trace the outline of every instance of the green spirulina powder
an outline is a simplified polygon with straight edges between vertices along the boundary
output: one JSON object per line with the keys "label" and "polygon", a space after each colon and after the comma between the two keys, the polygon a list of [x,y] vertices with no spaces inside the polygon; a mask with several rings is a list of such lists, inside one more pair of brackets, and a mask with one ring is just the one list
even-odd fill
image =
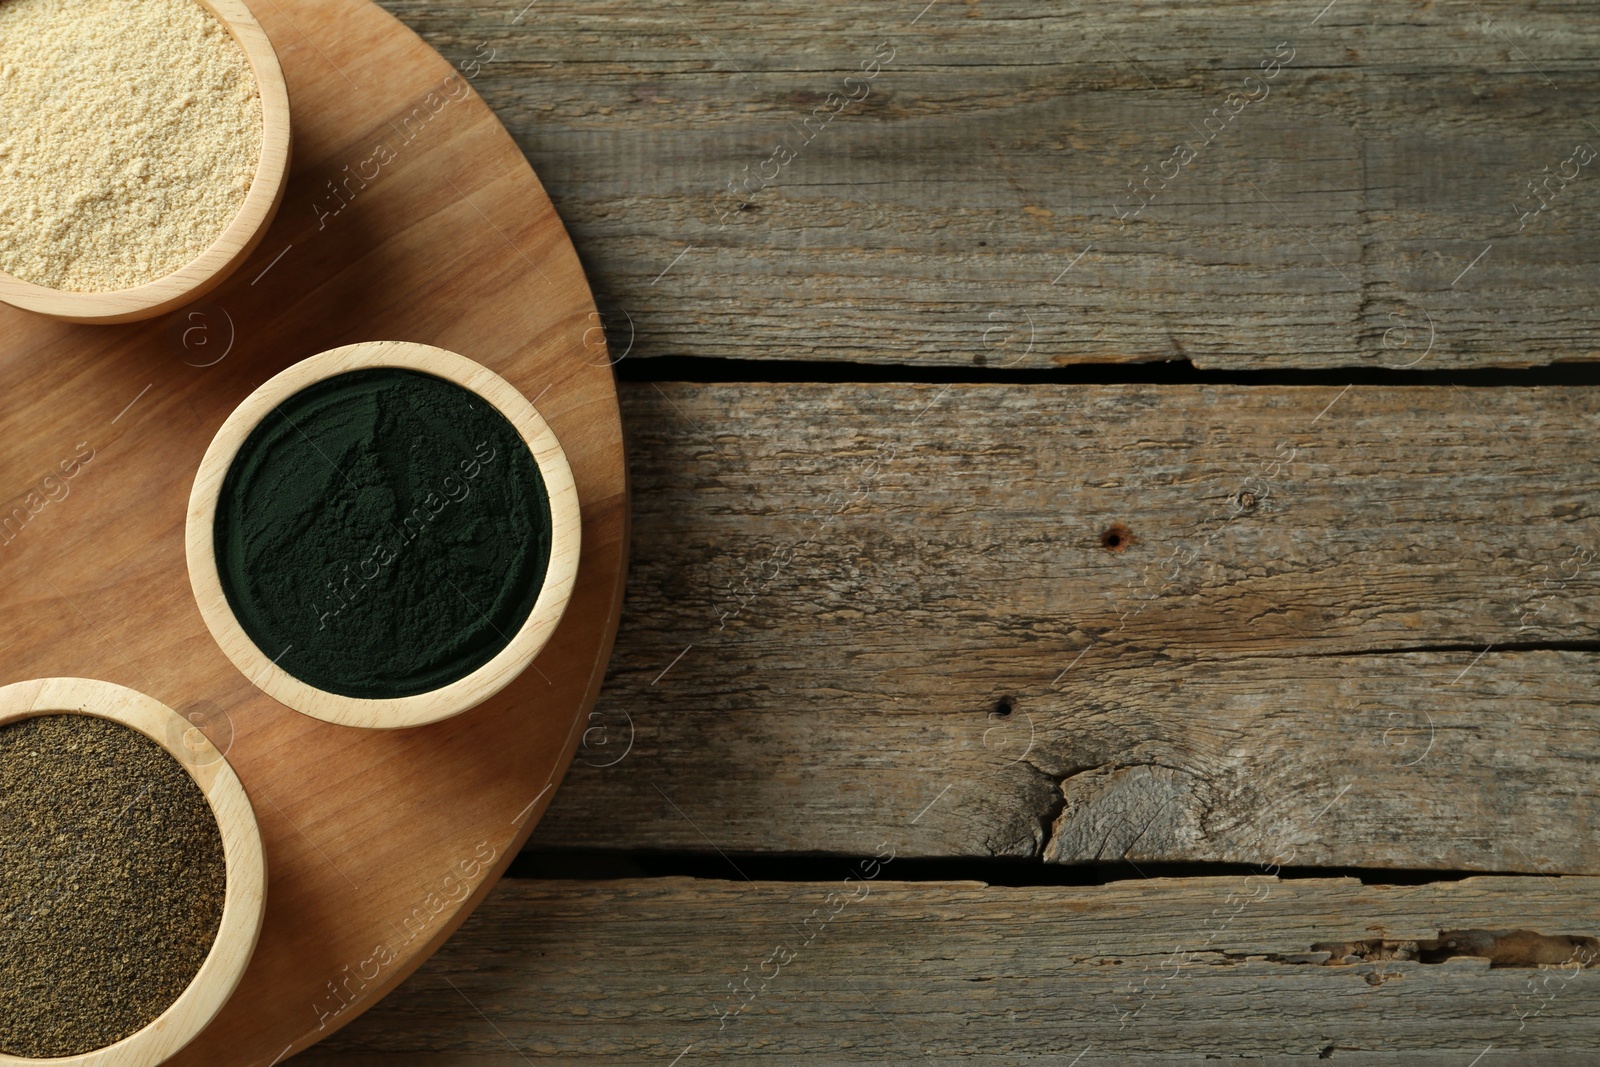
{"label": "green spirulina powder", "polygon": [[395,698],[426,692],[463,678],[498,655],[532,612],[550,556],[551,520],[546,488],[530,450],[510,422],[480,396],[449,381],[402,368],[376,368],[337,375],[299,391],[266,416],[242,444],[224,481],[214,519],[215,555],[223,589],[239,623],[261,651],[294,677],[326,691],[357,698]]}
{"label": "green spirulina powder", "polygon": [[207,800],[184,768],[158,744],[122,724],[87,715],[56,714],[29,718],[0,727],[0,1052],[34,1059],[78,1055],[115,1043],[143,1028],[168,1008],[192,981],[210,950],[220,925],[226,886],[226,866],[219,828]]}

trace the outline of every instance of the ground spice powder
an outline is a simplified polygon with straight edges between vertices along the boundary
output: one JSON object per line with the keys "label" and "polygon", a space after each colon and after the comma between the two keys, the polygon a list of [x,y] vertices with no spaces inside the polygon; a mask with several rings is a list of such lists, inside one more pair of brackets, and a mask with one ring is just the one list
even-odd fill
{"label": "ground spice powder", "polygon": [[226,872],[220,832],[207,800],[182,766],[158,744],[126,726],[93,716],[56,714],[26,719],[0,727],[0,1053],[37,1058],[78,1055],[122,1040],[158,1017],[193,980],[216,938],[223,906]]}
{"label": "ground spice powder", "polygon": [[295,677],[326,691],[357,698],[395,698],[429,691],[463,678],[499,653],[531,614],[550,560],[551,520],[546,488],[530,450],[510,422],[479,395],[443,379],[402,368],[377,368],[340,374],[300,391],[269,414],[242,444],[223,483],[214,520],[214,551],[223,588],[238,622],[262,652]]}
{"label": "ground spice powder", "polygon": [[110,292],[153,281],[193,261],[218,237],[242,206],[257,167],[263,138],[259,90],[244,52],[219,20],[193,0],[0,0],[0,271],[59,291]]}

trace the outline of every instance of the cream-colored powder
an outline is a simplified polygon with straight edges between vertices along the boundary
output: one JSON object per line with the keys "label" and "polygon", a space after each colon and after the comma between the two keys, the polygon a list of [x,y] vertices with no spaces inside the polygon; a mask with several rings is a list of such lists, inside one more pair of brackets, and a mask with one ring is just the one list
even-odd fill
{"label": "cream-colored powder", "polygon": [[94,293],[129,288],[164,276],[192,261],[216,239],[242,206],[261,154],[262,122],[258,90],[245,53],[221,23],[195,0],[0,0],[0,269],[24,280],[60,290]]}

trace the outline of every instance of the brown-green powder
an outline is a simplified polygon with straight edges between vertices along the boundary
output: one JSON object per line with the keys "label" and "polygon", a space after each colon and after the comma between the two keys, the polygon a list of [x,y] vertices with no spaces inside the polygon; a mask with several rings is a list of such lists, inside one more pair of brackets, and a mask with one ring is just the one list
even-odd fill
{"label": "brown-green powder", "polygon": [[129,727],[93,716],[60,714],[35,717],[0,727],[0,1052],[32,1058],[78,1055],[124,1039],[158,1017],[189,985],[210,950],[220,924],[226,876],[220,831],[208,802],[186,770],[159,745]]}

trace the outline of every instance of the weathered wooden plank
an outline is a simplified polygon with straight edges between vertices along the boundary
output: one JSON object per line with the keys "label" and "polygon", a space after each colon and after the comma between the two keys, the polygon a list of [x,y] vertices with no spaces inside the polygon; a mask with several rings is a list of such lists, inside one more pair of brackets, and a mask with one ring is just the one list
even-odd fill
{"label": "weathered wooden plank", "polygon": [[389,0],[385,4],[449,57],[482,66],[474,82],[528,153],[574,237],[606,307],[617,352],[998,365],[1188,358],[1206,367],[1409,366],[1429,368],[1595,358],[1600,283],[1591,116],[1600,93],[1600,26],[1577,0],[1527,5],[1508,0],[1327,6],[1325,0],[1042,6],[1032,0],[813,5],[790,2],[639,5],[623,0],[476,1],[445,6]]}
{"label": "weathered wooden plank", "polygon": [[[1484,878],[1409,887],[1364,886],[1353,880],[1277,880],[1267,875],[1123,882],[1080,888],[997,888],[975,883],[895,883],[893,862],[854,882],[756,883],[661,879],[597,882],[507,880],[434,958],[385,1001],[294,1064],[507,1065],[529,1061],[699,1064],[713,1061],[986,1063],[1169,1064],[1250,1058],[1252,1062],[1466,1065],[1491,1048],[1483,1063],[1581,1064],[1600,1046],[1600,976],[1592,967],[1600,889],[1592,879]],[[1342,963],[1313,945],[1386,940],[1389,947]],[[1509,929],[1543,935],[1519,938],[1460,932]],[[1464,948],[1415,947],[1446,935]],[[1426,964],[1456,951],[1493,953]],[[1565,966],[1526,967],[1533,958],[1569,961]]]}
{"label": "weathered wooden plank", "polygon": [[642,384],[624,387],[636,535],[619,643],[584,751],[532,841],[541,846],[856,853],[929,807],[900,841],[908,855],[1255,862],[1289,846],[1300,864],[1600,873],[1594,835],[1600,751],[1600,592],[1594,566],[1600,558],[1600,390],[1056,387]]}

